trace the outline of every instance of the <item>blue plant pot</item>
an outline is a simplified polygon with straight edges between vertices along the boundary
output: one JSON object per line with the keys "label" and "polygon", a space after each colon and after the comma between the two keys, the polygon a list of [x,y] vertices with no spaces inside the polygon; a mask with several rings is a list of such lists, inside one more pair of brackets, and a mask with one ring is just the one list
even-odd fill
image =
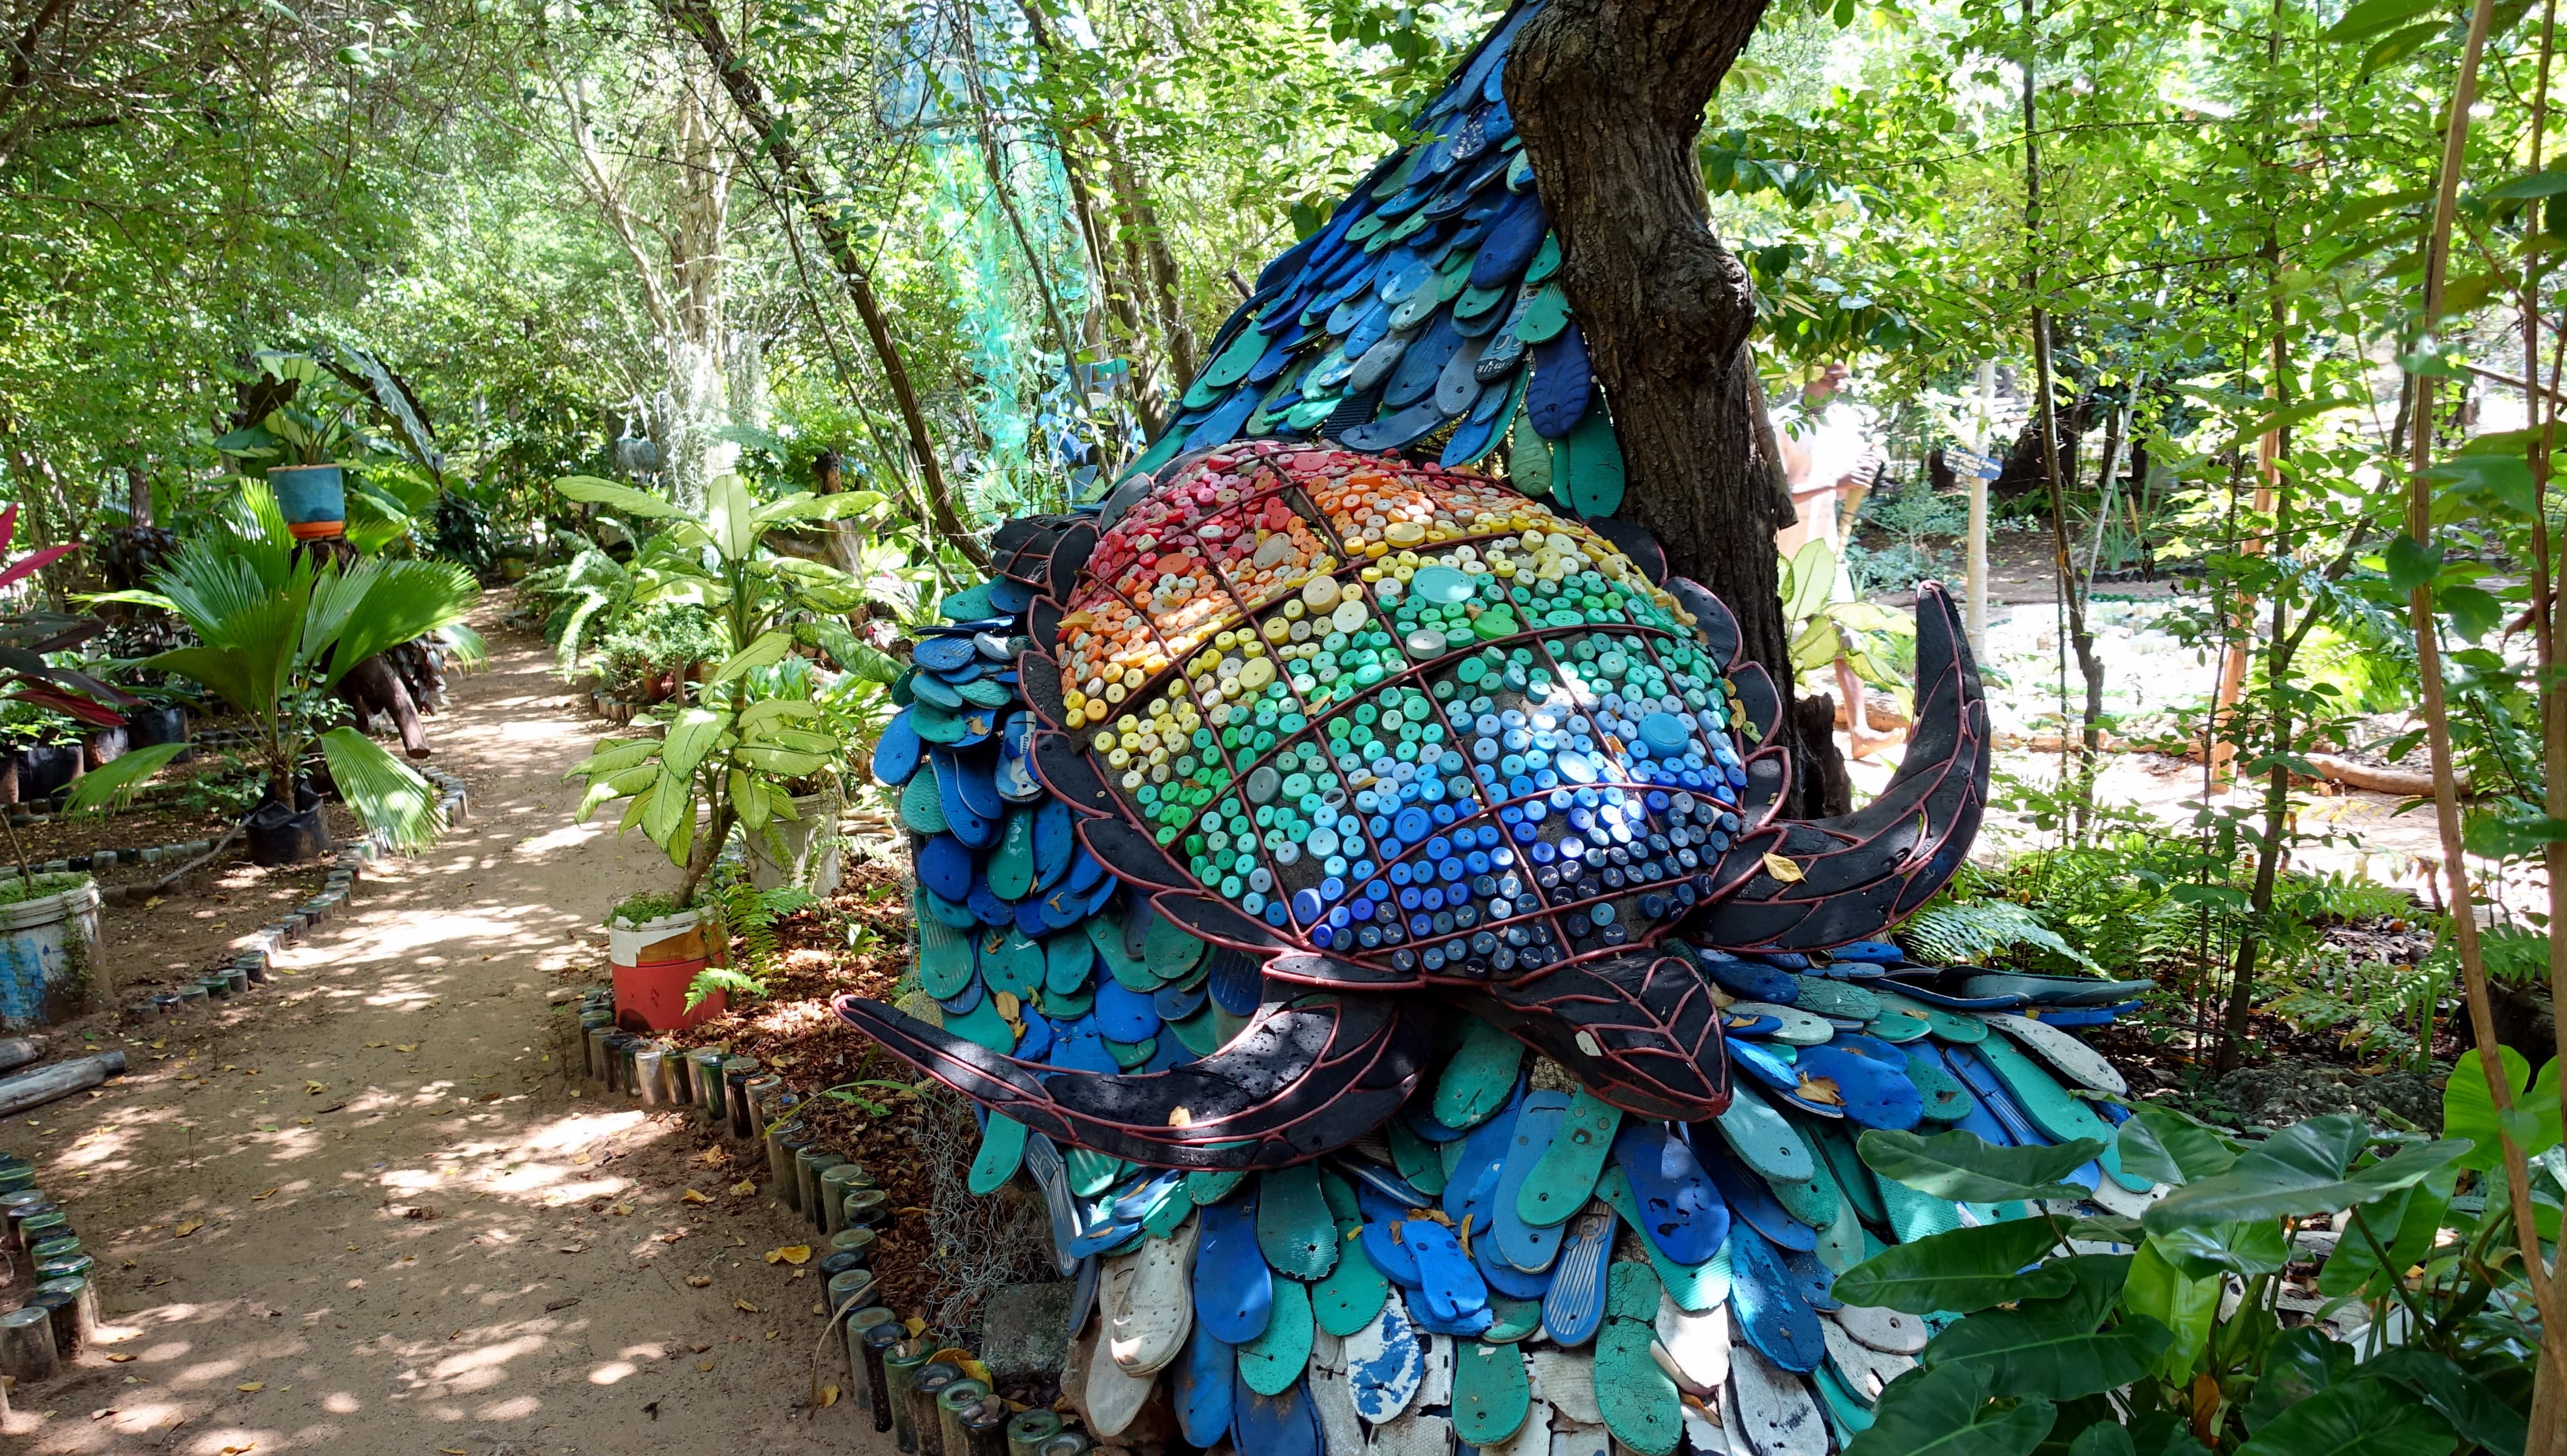
{"label": "blue plant pot", "polygon": [[289,526],[305,526],[345,521],[345,479],[343,466],[335,464],[272,467],[265,472]]}

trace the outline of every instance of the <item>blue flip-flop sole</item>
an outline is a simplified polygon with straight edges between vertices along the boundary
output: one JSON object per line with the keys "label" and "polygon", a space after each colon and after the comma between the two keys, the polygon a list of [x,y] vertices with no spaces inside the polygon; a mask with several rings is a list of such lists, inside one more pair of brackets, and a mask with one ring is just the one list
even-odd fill
{"label": "blue flip-flop sole", "polygon": [[1235,1373],[1234,1380],[1232,1432],[1236,1449],[1264,1456],[1322,1456],[1320,1429],[1303,1381],[1296,1381],[1277,1396],[1259,1396]]}
{"label": "blue flip-flop sole", "polygon": [[1661,1121],[1628,1119],[1614,1141],[1613,1157],[1627,1178],[1644,1221],[1643,1233],[1675,1264],[1699,1264],[1717,1252],[1729,1234],[1730,1211],[1691,1149]]}
{"label": "blue flip-flop sole", "polygon": [[1728,1150],[1696,1146],[1695,1155],[1733,1217],[1729,1236],[1734,1242],[1739,1222],[1756,1228],[1767,1240],[1784,1247],[1808,1251],[1816,1247],[1816,1231],[1792,1218],[1761,1179],[1734,1158]]}
{"label": "blue flip-flop sole", "polygon": [[1605,1313],[1606,1275],[1616,1224],[1614,1213],[1599,1199],[1570,1220],[1554,1266],[1552,1282],[1543,1304],[1543,1327],[1549,1340],[1564,1346],[1577,1346],[1592,1339]]}
{"label": "blue flip-flop sole", "polygon": [[1171,1390],[1182,1433],[1189,1444],[1209,1450],[1229,1435],[1233,1421],[1236,1372],[1234,1348],[1211,1333],[1198,1321],[1193,1326],[1175,1367]]}
{"label": "blue flip-flop sole", "polygon": [[1234,1346],[1251,1341],[1264,1331],[1273,1308],[1272,1272],[1259,1248],[1256,1235],[1256,1188],[1250,1188],[1202,1211],[1194,1280],[1197,1319],[1217,1337]]}
{"label": "blue flip-flop sole", "polygon": [[1738,1330],[1756,1349],[1779,1366],[1802,1374],[1817,1368],[1827,1357],[1820,1317],[1807,1304],[1779,1251],[1750,1227],[1733,1230],[1730,1249],[1733,1281],[1730,1300]]}

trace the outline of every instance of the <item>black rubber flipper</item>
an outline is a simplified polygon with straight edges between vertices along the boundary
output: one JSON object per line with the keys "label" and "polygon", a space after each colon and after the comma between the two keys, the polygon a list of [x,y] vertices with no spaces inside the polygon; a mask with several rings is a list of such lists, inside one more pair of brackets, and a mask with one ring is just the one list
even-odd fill
{"label": "black rubber flipper", "polygon": [[1039,730],[1035,736],[1033,767],[1044,785],[1073,808],[1091,815],[1112,815],[1120,806],[1088,757],[1066,733]]}
{"label": "black rubber flipper", "polygon": [[1061,730],[1067,715],[1057,661],[1039,648],[1030,648],[1018,656],[1016,663],[1022,695],[1041,725],[1048,729]]}
{"label": "black rubber flipper", "polygon": [[1668,578],[1668,561],[1663,547],[1647,529],[1636,522],[1612,516],[1589,516],[1581,518],[1584,525],[1609,542],[1639,567],[1653,584],[1665,584]]}
{"label": "black rubber flipper", "polygon": [[1206,941],[1236,949],[1259,951],[1281,944],[1264,922],[1249,916],[1221,898],[1189,889],[1167,891],[1152,898],[1151,904],[1157,913]]}
{"label": "black rubber flipper", "polygon": [[1117,878],[1153,890],[1193,890],[1192,882],[1147,834],[1119,815],[1085,820],[1076,831],[1092,855]]}
{"label": "black rubber flipper", "polygon": [[1747,735],[1750,747],[1772,742],[1783,712],[1782,699],[1772,679],[1763,666],[1754,662],[1734,663],[1727,675],[1738,692],[1738,704],[1744,727],[1754,729]]}
{"label": "black rubber flipper", "polygon": [[1081,520],[1061,531],[1048,561],[1049,595],[1056,601],[1068,601],[1078,577],[1098,543],[1099,532],[1092,522]]}
{"label": "black rubber flipper", "polygon": [[[1711,871],[1719,901],[1689,922],[1688,937],[1725,949],[1810,951],[1877,937],[1898,917],[1912,911],[1946,882],[1969,847],[1984,814],[1991,749],[1982,687],[1951,601],[1939,585],[1920,587],[1917,608],[1918,722],[1899,770],[1879,796],[1854,813],[1826,820],[1777,823],[1771,830],[1742,838]],[[1765,857],[1770,853],[1790,858],[1797,878],[1776,878]]]}
{"label": "black rubber flipper", "polygon": [[1374,991],[1409,989],[1425,984],[1418,973],[1401,973],[1382,966],[1361,965],[1314,954],[1295,953],[1277,956],[1265,965],[1264,974],[1277,980],[1315,990]]}
{"label": "black rubber flipper", "polygon": [[1737,661],[1742,635],[1735,618],[1730,609],[1706,588],[1688,578],[1671,576],[1662,585],[1696,620],[1696,627],[1713,662],[1726,672]]}
{"label": "black rubber flipper", "polygon": [[1316,997],[1265,1005],[1238,1037],[1209,1056],[1162,1073],[1109,1075],[1049,1067],[996,1053],[877,1002],[845,996],[834,1003],[836,1014],[895,1055],[982,1105],[1063,1145],[1083,1147],[1147,1166],[1225,1171],[1275,1168],[1310,1159],[1353,1141],[1398,1112],[1420,1077],[1432,1039],[1425,1017],[1399,999]]}
{"label": "black rubber flipper", "polygon": [[1050,558],[1059,534],[1077,518],[1059,515],[1038,515],[1005,520],[992,533],[991,552],[994,572],[1040,590],[1050,585]]}
{"label": "black rubber flipper", "polygon": [[1645,953],[1565,964],[1464,999],[1470,1009],[1570,1069],[1582,1085],[1607,1102],[1638,1115],[1692,1121],[1715,1115],[1730,1105],[1729,1071],[1716,1006],[1706,974],[1688,958]]}

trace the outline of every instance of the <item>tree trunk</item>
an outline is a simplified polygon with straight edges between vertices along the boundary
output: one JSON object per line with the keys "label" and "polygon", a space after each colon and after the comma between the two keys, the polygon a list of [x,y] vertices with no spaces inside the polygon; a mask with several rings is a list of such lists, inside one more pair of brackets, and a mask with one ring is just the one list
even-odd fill
{"label": "tree trunk", "polygon": [[699,44],[783,184],[822,241],[860,317],[901,416],[922,482],[931,525],[976,567],[988,568],[988,551],[959,518],[917,394],[885,312],[873,290],[870,269],[837,207],[830,200],[797,143],[774,112],[766,88],[733,47],[720,18],[707,0],[661,0],[665,15]]}
{"label": "tree trunk", "polygon": [[1744,654],[1771,673],[1787,707],[1775,736],[1798,749],[1795,813],[1835,812],[1845,780],[1832,735],[1800,733],[1773,533],[1795,520],[1747,338],[1755,320],[1755,297],[1746,269],[1711,232],[1695,149],[1706,104],[1752,34],[1765,8],[1761,0],[1555,0],[1519,33],[1505,72],[1506,95],[1563,253],[1561,277],[1611,412],[1631,484],[1621,512],[1660,539],[1673,569],[1719,594],[1739,619]]}

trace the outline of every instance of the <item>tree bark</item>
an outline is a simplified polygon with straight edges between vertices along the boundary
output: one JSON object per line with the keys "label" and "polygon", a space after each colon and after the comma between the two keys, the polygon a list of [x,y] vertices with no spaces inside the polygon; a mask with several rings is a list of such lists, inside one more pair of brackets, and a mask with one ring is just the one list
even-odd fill
{"label": "tree bark", "polygon": [[1712,232],[1695,148],[1706,105],[1764,14],[1764,0],[1555,0],[1519,33],[1505,70],[1505,91],[1562,251],[1561,277],[1612,415],[1630,485],[1620,513],[1650,530],[1665,547],[1672,571],[1696,579],[1723,599],[1739,619],[1744,655],[1769,671],[1786,703],[1775,736],[1798,750],[1795,813],[1841,812],[1846,781],[1831,734],[1804,734],[1795,711],[1774,533],[1795,519],[1748,342],[1756,301],[1748,271]]}

